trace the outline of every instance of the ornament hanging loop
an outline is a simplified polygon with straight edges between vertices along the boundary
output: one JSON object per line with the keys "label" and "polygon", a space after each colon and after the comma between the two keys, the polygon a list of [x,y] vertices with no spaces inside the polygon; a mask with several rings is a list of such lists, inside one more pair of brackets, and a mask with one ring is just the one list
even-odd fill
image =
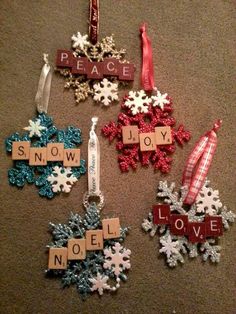
{"label": "ornament hanging loop", "polygon": [[96,45],[98,39],[99,25],[99,0],[90,0],[89,15],[89,36],[90,40],[93,45]]}
{"label": "ornament hanging loop", "polygon": [[39,81],[38,88],[35,99],[35,102],[37,107],[37,111],[40,113],[47,113],[48,106],[50,94],[51,85],[52,75],[51,67],[48,60],[48,54],[43,54],[44,65],[42,68]]}

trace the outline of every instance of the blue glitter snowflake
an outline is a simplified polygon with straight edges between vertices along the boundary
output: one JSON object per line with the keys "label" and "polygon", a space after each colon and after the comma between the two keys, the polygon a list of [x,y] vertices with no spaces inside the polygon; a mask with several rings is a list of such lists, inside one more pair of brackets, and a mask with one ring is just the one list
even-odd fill
{"label": "blue glitter snowflake", "polygon": [[[80,129],[69,125],[65,130],[59,130],[53,123],[53,119],[45,113],[39,113],[35,119],[29,121],[30,125],[29,127],[24,128],[27,132],[22,135],[16,132],[5,140],[5,144],[6,152],[11,153],[12,151],[12,145],[14,141],[29,141],[32,147],[46,147],[48,143],[63,143],[65,148],[75,148],[82,143],[81,133]],[[47,180],[55,171],[55,167],[59,167],[61,175],[66,171],[69,173],[68,177],[73,179],[72,182],[75,182],[82,175],[86,173],[85,160],[81,159],[79,167],[74,167],[68,172],[61,162],[48,162],[46,166],[30,166],[28,161],[20,160],[14,160],[14,167],[8,170],[9,183],[18,187],[23,187],[26,183],[33,184],[39,188],[39,195],[48,198],[52,198],[63,190],[55,190],[52,183]]]}

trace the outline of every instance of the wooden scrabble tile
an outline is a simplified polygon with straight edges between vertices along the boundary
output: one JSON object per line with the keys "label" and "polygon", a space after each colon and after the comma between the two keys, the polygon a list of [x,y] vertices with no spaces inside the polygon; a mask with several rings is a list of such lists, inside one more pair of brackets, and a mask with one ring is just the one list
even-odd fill
{"label": "wooden scrabble tile", "polygon": [[192,243],[201,243],[205,242],[206,238],[206,228],[205,223],[201,222],[189,222],[188,225],[188,233],[189,241]]}
{"label": "wooden scrabble tile", "polygon": [[153,223],[156,224],[170,224],[170,205],[166,204],[156,204],[158,205],[153,205]]}
{"label": "wooden scrabble tile", "polygon": [[67,245],[68,251],[68,260],[82,260],[86,258],[86,240],[84,239],[77,239],[73,238],[68,240],[68,247]]}
{"label": "wooden scrabble tile", "polygon": [[132,144],[139,143],[139,131],[138,126],[128,125],[130,126],[122,126],[122,132],[123,144]]}
{"label": "wooden scrabble tile", "polygon": [[103,230],[89,230],[87,231],[86,232],[86,248],[88,251],[93,250],[103,250]]}
{"label": "wooden scrabble tile", "polygon": [[80,58],[73,58],[72,67],[72,71],[70,71],[74,74],[86,74],[87,72],[87,67],[88,61],[86,57],[82,57]]}
{"label": "wooden scrabble tile", "polygon": [[43,165],[47,165],[47,149],[46,147],[40,148],[32,147],[30,148],[29,165],[39,165],[37,166]]}
{"label": "wooden scrabble tile", "polygon": [[64,149],[63,165],[66,167],[76,167],[80,166],[80,149]]}
{"label": "wooden scrabble tile", "polygon": [[108,76],[110,75],[114,76],[118,76],[118,67],[119,61],[117,59],[113,58],[105,58],[103,62],[103,75],[107,75]]}
{"label": "wooden scrabble tile", "polygon": [[48,143],[47,146],[47,161],[63,161],[64,145],[63,143]]}
{"label": "wooden scrabble tile", "polygon": [[171,224],[170,226],[170,230],[172,234],[177,235],[183,235],[187,234],[188,228],[188,215],[172,214],[171,213],[170,220]]}
{"label": "wooden scrabble tile", "polygon": [[140,142],[140,150],[143,151],[155,151],[156,149],[155,137],[155,133],[153,132],[149,132],[151,133],[141,133],[139,134]]}
{"label": "wooden scrabble tile", "polygon": [[172,140],[171,127],[169,126],[164,126],[162,127],[156,127],[155,130],[155,137],[156,145],[165,145],[170,144],[174,141]]}
{"label": "wooden scrabble tile", "polygon": [[119,238],[120,236],[120,222],[119,218],[112,218],[108,219],[104,219],[102,220],[103,234],[104,239],[108,239]]}
{"label": "wooden scrabble tile", "polygon": [[134,73],[135,69],[134,64],[123,63],[122,65],[120,62],[119,67],[119,80],[129,81],[133,81],[134,79]]}
{"label": "wooden scrabble tile", "polygon": [[101,62],[88,62],[87,65],[87,69],[86,74],[87,72],[87,78],[90,79],[90,78],[93,79],[99,79],[103,77],[103,63]]}
{"label": "wooden scrabble tile", "polygon": [[72,63],[73,57],[72,52],[67,50],[57,50],[56,65],[56,66],[61,67],[72,67]]}
{"label": "wooden scrabble tile", "polygon": [[51,269],[67,269],[67,248],[63,248],[65,247],[61,248],[51,248],[49,249],[49,253],[48,268]]}
{"label": "wooden scrabble tile", "polygon": [[12,143],[12,159],[15,160],[25,160],[29,159],[30,149],[30,142],[28,141],[15,141],[13,142]]}
{"label": "wooden scrabble tile", "polygon": [[207,216],[205,217],[206,231],[206,236],[210,236],[217,237],[222,235],[223,233],[223,228],[222,217],[220,216]]}

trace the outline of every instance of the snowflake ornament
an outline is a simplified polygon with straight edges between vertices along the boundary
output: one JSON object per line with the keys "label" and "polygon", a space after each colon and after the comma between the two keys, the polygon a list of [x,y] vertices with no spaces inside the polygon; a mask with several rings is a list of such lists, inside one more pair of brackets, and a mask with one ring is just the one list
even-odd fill
{"label": "snowflake ornament", "polygon": [[80,48],[82,50],[88,45],[89,45],[88,37],[87,33],[86,35],[81,35],[80,31],[79,33],[78,31],[77,34],[72,36],[71,38],[73,43],[72,46],[74,48]]}
{"label": "snowflake ornament", "polygon": [[[40,196],[52,198],[57,194],[61,192],[70,192],[72,184],[78,180],[80,176],[86,173],[85,160],[81,160],[79,167],[68,168],[63,166],[63,162],[47,162],[47,166],[30,166],[28,160],[14,160],[14,167],[8,170],[8,178],[10,184],[19,187],[23,187],[26,183],[33,184],[40,190],[38,192]],[[72,126],[68,126],[65,130],[58,129],[53,123],[53,119],[48,115],[44,113],[39,113],[35,119],[29,121],[30,126],[24,129],[28,132],[21,135],[18,132],[13,134],[5,140],[6,153],[12,153],[12,146],[14,141],[29,141],[31,147],[46,147],[48,143],[64,143],[64,148],[77,148],[82,143],[81,130]]]}
{"label": "snowflake ornament", "polygon": [[170,100],[168,99],[168,95],[167,93],[163,94],[159,93],[161,92],[157,90],[157,94],[151,97],[154,102],[153,101],[153,105],[154,107],[159,106],[163,111],[163,109],[166,104],[170,104]]}
{"label": "snowflake ornament", "polygon": [[118,88],[118,84],[116,83],[112,83],[105,78],[100,82],[98,83],[93,85],[94,90],[94,94],[93,98],[95,101],[103,103],[105,106],[109,106],[112,101],[118,100],[118,96],[117,92]]}
{"label": "snowflake ornament", "polygon": [[[67,269],[54,270],[50,269],[46,270],[46,276],[57,276],[61,277],[63,287],[68,287],[72,285],[75,285],[80,296],[84,299],[90,294],[97,292],[100,296],[103,295],[104,291],[113,292],[120,288],[121,281],[126,281],[127,279],[126,271],[130,269],[130,257],[131,251],[123,247],[121,244],[127,236],[128,228],[121,227],[120,232],[120,237],[115,239],[104,240],[104,250],[86,251],[86,258],[82,260],[69,260],[67,263]],[[85,238],[86,232],[89,230],[102,229],[102,224],[99,211],[97,207],[96,203],[91,203],[87,209],[84,218],[78,214],[71,213],[67,224],[56,224],[50,223],[50,227],[53,239],[53,241],[46,247],[51,248],[59,248],[66,247],[69,239],[75,238],[78,239]]]}
{"label": "snowflake ornament", "polygon": [[[167,173],[170,171],[172,159],[171,156],[176,150],[176,144],[182,145],[190,140],[190,132],[185,130],[183,124],[175,128],[176,120],[171,115],[173,110],[171,97],[165,96],[167,101],[166,101],[162,110],[159,106],[154,105],[154,100],[147,95],[143,90],[136,92],[130,91],[128,96],[125,97],[123,102],[121,105],[122,112],[118,116],[118,122],[113,121],[105,125],[102,129],[103,135],[108,138],[109,142],[116,140],[116,148],[119,153],[118,158],[119,166],[122,172],[127,172],[131,169],[135,170],[139,162],[146,167],[152,164],[155,170],[159,170],[163,173]],[[122,126],[130,126],[128,125],[137,126],[140,134],[141,133],[155,132],[155,127],[164,126],[170,126],[171,128],[173,142],[171,144],[163,145],[157,145],[155,151],[141,151],[139,145],[140,144],[134,144],[124,145],[122,139]]]}
{"label": "snowflake ornament", "polygon": [[[171,214],[188,215],[188,222],[203,222],[207,216],[216,215],[222,218],[222,221],[224,229],[229,229],[230,225],[234,222],[236,215],[225,206],[224,207],[220,201],[218,191],[214,191],[210,186],[210,181],[206,180],[204,185],[199,193],[195,202],[191,206],[187,205],[184,205],[184,200],[187,194],[187,191],[185,187],[181,187],[179,192],[175,191],[175,182],[168,185],[167,181],[160,181],[158,187],[157,198],[163,200],[164,204],[170,205]],[[146,220],[145,218],[142,224],[142,228],[145,232],[149,232],[151,237],[154,237],[156,233],[160,235],[159,241],[160,245],[159,252],[166,255],[166,263],[172,268],[184,263],[186,254],[190,258],[194,258],[201,254],[203,262],[209,260],[213,263],[218,263],[220,260],[221,252],[221,247],[218,243],[220,238],[216,237],[207,237],[204,243],[191,243],[188,238],[188,236],[179,236],[171,234],[170,225],[154,224],[153,215],[150,211]],[[205,194],[206,199],[203,198]]]}

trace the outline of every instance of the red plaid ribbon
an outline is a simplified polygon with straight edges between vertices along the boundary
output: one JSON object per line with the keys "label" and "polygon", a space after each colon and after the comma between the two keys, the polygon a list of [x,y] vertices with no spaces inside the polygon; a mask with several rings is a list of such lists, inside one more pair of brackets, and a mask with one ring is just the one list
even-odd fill
{"label": "red plaid ribbon", "polygon": [[[200,139],[195,146],[188,159],[185,168],[183,175],[182,185],[188,187],[188,193],[184,201],[184,203],[189,205],[193,204],[196,198],[204,183],[212,161],[217,145],[217,137],[216,133],[222,123],[222,119],[215,122],[213,129],[209,131],[203,136]],[[199,160],[199,163],[197,168],[195,174],[193,173]]]}

